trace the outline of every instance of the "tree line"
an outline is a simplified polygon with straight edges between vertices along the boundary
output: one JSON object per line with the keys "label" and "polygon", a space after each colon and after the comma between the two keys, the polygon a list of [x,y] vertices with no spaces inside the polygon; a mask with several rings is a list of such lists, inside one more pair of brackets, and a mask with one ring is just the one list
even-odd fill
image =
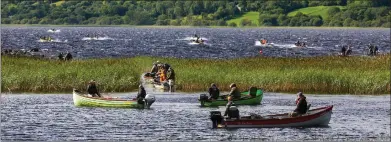
{"label": "tree line", "polygon": [[[263,26],[344,26],[348,27],[352,26],[359,27],[390,27],[391,14],[389,6],[390,4],[389,0],[364,1],[344,0],[331,0],[323,1],[301,0],[283,0],[279,1],[269,0],[239,0],[217,1],[204,0],[190,1],[179,0],[165,1],[109,0],[99,1],[92,0],[76,1],[44,0],[31,0],[27,1],[17,0],[10,0],[1,2],[1,24],[25,24],[88,25],[92,24],[101,25],[171,25],[178,26],[182,25],[199,26],[256,26],[248,19],[243,19],[239,25],[233,24],[227,24],[227,20],[239,17],[245,12],[254,11],[259,12],[259,16],[258,25]],[[319,15],[307,15],[299,12],[293,16],[286,16],[290,12],[298,9],[315,6],[343,6],[344,8],[335,7],[329,8],[327,12],[328,18],[324,18]]]}

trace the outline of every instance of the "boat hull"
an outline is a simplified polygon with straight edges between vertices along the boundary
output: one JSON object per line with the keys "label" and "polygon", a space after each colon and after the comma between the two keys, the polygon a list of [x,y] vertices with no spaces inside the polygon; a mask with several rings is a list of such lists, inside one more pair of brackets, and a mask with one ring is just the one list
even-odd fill
{"label": "boat hull", "polygon": [[[265,116],[265,118],[263,119],[251,119],[251,117],[236,119],[225,119],[221,125],[218,126],[221,128],[259,128],[282,127],[311,127],[328,126],[329,123],[331,119],[332,111],[333,106],[327,106],[329,107],[325,107],[312,110],[309,110],[309,113],[305,114],[301,116],[293,117],[289,117],[288,114],[274,115]],[[272,118],[267,118],[267,117],[271,117]]]}
{"label": "boat hull", "polygon": [[88,97],[74,90],[73,93],[73,101],[75,106],[94,107],[105,107],[124,108],[149,108],[151,104],[147,106],[147,105],[142,104],[138,104],[136,100],[117,99],[112,99],[93,97]]}
{"label": "boat hull", "polygon": [[[263,93],[261,89],[258,89],[256,95],[256,97],[252,98],[245,99],[241,100],[234,100],[235,105],[257,105],[261,104],[262,99],[263,97]],[[228,102],[229,101],[222,99],[217,99],[219,100],[211,101],[203,101],[199,100],[201,104],[202,107],[208,107],[225,106]],[[248,92],[243,92],[240,94],[244,95],[248,95]]]}

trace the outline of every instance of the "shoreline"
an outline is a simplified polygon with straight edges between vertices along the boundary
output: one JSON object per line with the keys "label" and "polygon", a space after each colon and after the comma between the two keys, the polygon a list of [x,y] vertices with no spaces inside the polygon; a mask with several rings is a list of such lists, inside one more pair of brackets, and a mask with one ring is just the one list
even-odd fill
{"label": "shoreline", "polygon": [[249,87],[254,86],[262,89],[266,92],[287,93],[296,93],[300,90],[309,94],[326,94],[331,95],[335,94],[368,95],[381,95],[389,93],[390,89],[389,70],[390,58],[390,54],[385,55],[380,55],[372,58],[364,57],[346,57],[330,56],[322,57],[288,58],[254,57],[250,58],[228,59],[222,59],[218,60],[210,59],[184,59],[142,56],[127,58],[113,58],[74,60],[66,62],[55,60],[51,60],[35,58],[2,56],[2,93],[13,92],[45,93],[64,92],[70,92],[73,88],[84,90],[89,80],[93,79],[97,80],[101,92],[132,92],[137,90],[141,74],[149,71],[153,62],[157,60],[168,63],[174,68],[177,78],[176,83],[178,92],[205,92],[211,83],[216,83],[221,91],[229,90],[229,85],[233,82],[237,84],[241,91],[245,91]]}
{"label": "shoreline", "polygon": [[135,28],[229,28],[236,29],[234,28],[243,29],[266,29],[264,28],[277,29],[281,28],[290,29],[288,28],[295,29],[388,29],[390,28],[382,27],[338,27],[318,26],[320,27],[312,26],[299,27],[279,26],[252,26],[240,27],[220,26],[181,26],[161,25],[52,25],[32,24],[1,24],[1,27],[114,27]]}

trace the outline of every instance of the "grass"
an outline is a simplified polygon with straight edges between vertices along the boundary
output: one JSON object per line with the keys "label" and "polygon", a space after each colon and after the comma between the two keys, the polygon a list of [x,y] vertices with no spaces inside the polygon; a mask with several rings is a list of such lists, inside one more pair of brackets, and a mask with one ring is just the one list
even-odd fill
{"label": "grass", "polygon": [[315,15],[320,15],[323,19],[327,19],[329,15],[327,14],[329,13],[327,13],[330,8],[334,7],[338,7],[342,10],[347,8],[343,6],[317,6],[315,7],[311,7],[303,8],[293,11],[289,13],[288,12],[288,16],[294,16],[299,12],[303,13],[304,14],[312,16]]}
{"label": "grass", "polygon": [[234,19],[229,20],[228,19],[227,24],[233,23],[237,23],[235,24],[240,25],[241,20],[243,19],[247,19],[251,20],[254,25],[258,25],[259,13],[260,12],[247,12],[241,16]]}
{"label": "grass", "polygon": [[53,3],[57,6],[61,6],[65,1],[66,0],[63,0]]}
{"label": "grass", "polygon": [[61,92],[70,92],[73,87],[84,90],[89,80],[94,79],[97,81],[102,92],[123,92],[134,91],[137,87],[141,73],[149,71],[154,61],[158,60],[169,63],[175,69],[176,77],[177,89],[181,91],[205,91],[211,83],[217,83],[221,91],[227,91],[230,83],[235,82],[241,90],[254,86],[262,88],[266,91],[281,92],[296,92],[300,90],[306,93],[325,94],[388,94],[390,91],[390,54],[376,57],[350,57],[346,58],[333,56],[325,57],[303,58],[278,58],[260,57],[223,60],[201,59],[186,59],[151,57],[143,57],[108,59],[96,59],[76,60],[69,62],[65,62],[54,60],[38,59],[23,57],[16,57],[2,56],[2,82],[1,87],[3,92],[32,92],[36,93]]}

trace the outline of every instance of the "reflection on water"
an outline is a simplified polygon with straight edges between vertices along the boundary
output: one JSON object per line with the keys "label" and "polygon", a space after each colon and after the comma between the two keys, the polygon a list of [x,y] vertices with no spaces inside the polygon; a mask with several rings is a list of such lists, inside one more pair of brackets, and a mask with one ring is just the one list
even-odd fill
{"label": "reflection on water", "polygon": [[[214,140],[390,140],[390,96],[352,96],[346,95],[342,96],[328,95],[316,96],[308,95],[307,99],[313,108],[329,105],[335,105],[329,127],[301,128],[263,128],[241,129],[211,129],[208,117],[210,110],[224,110],[224,107],[214,108],[200,108],[197,100],[198,94],[187,94],[176,92],[177,93],[155,94],[156,101],[149,110],[130,109],[74,107],[71,94],[57,95],[46,94],[42,95],[3,95],[1,113],[1,136],[2,140],[56,141],[61,140],[183,140],[203,140],[207,141]],[[241,115],[245,115],[250,113],[269,114],[293,111],[295,95],[266,93],[261,106],[239,106]],[[114,94],[123,97],[135,97],[135,93]]]}

